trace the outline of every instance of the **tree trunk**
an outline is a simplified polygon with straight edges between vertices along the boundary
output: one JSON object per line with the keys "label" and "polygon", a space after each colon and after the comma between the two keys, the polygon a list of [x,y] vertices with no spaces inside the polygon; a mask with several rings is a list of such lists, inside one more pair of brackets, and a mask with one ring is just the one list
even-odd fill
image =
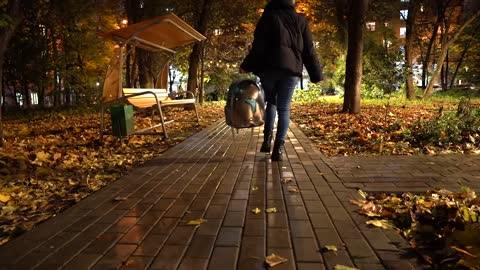
{"label": "tree trunk", "polygon": [[456,66],[455,70],[452,76],[449,88],[453,88],[454,83],[459,70],[462,64],[466,54],[470,47],[471,42],[468,42],[463,51],[457,65]]}
{"label": "tree trunk", "polygon": [[205,92],[204,85],[204,66],[205,50],[205,46],[203,46],[203,48],[201,58],[200,77],[199,97],[199,103],[203,105]]}
{"label": "tree trunk", "polygon": [[[472,23],[480,14],[480,11],[478,11],[460,26],[456,31],[453,37],[445,43],[445,45],[442,44],[442,50],[439,58],[437,63],[437,67],[433,74],[431,79],[427,87],[424,92],[423,99],[429,98],[433,93],[433,88],[434,82],[439,76],[444,62],[447,56],[448,50],[450,45],[456,40],[466,27]],[[444,34],[447,35],[447,33]]]}
{"label": "tree trunk", "polygon": [[360,100],[361,84],[363,72],[363,56],[364,38],[365,18],[369,0],[349,0],[348,23],[348,46],[346,62],[345,93],[342,113],[359,114],[361,109]]}
{"label": "tree trunk", "polygon": [[150,64],[149,60],[151,56],[149,53],[142,49],[136,49],[135,51],[136,59],[138,59],[139,79],[139,83],[141,88],[154,88],[154,82],[150,67],[151,67],[151,62]]}
{"label": "tree trunk", "polygon": [[438,21],[434,26],[434,29],[432,33],[432,37],[429,41],[429,42],[425,58],[422,65],[422,86],[424,89],[427,85],[427,81],[429,64],[433,48],[437,36],[437,32],[439,27]]}
{"label": "tree trunk", "polygon": [[[11,25],[4,26],[0,28],[0,83],[1,81],[0,90],[0,97],[4,96],[3,95],[3,70],[4,56],[10,40],[16,28],[20,23],[23,17],[23,14],[21,8],[21,0],[9,0],[7,4],[6,13],[9,16],[13,19],[13,24]],[[3,102],[0,107],[0,148],[4,143],[4,138],[3,131],[2,118]]]}
{"label": "tree trunk", "polygon": [[412,100],[416,97],[414,84],[413,79],[413,54],[414,38],[416,34],[416,28],[415,26],[417,13],[419,9],[420,5],[419,1],[415,0],[410,0],[408,7],[408,14],[406,20],[406,27],[405,50],[405,56],[406,78],[406,96],[408,100]]}
{"label": "tree trunk", "polygon": [[[200,59],[203,48],[203,40],[202,42],[198,42],[194,44],[192,51],[189,57],[189,65],[187,87],[187,91],[190,91],[196,95],[198,95],[197,91],[196,91],[198,83],[198,70],[200,62]],[[209,16],[210,6],[213,0],[203,0],[202,5],[201,11],[197,18],[195,25],[196,30],[201,34],[205,35],[207,30],[207,21]]]}

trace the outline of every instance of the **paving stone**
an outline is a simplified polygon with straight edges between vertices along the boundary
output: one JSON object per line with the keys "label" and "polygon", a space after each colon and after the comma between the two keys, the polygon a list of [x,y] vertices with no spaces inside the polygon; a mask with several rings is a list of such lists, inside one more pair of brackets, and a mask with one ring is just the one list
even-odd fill
{"label": "paving stone", "polygon": [[200,224],[202,225],[198,227],[197,234],[202,235],[213,235],[213,236],[217,235],[218,232],[221,226],[222,220],[220,219],[209,219],[206,223]]}
{"label": "paving stone", "polygon": [[89,269],[103,256],[100,254],[79,254],[79,255],[75,257],[67,263],[64,267],[64,269],[78,270]]}
{"label": "paving stone", "polygon": [[238,247],[222,247],[218,246],[220,247],[215,247],[209,264],[208,269],[214,270],[221,269],[235,269],[237,264],[239,249]]}
{"label": "paving stone", "polygon": [[292,236],[293,237],[300,237],[313,238],[315,237],[310,221],[306,220],[290,220],[290,228]]}
{"label": "paving stone", "polygon": [[91,254],[103,254],[113,246],[123,235],[119,233],[109,233],[107,232],[96,238],[86,249],[82,251],[82,253]]}
{"label": "paving stone", "polygon": [[195,227],[193,226],[177,226],[171,233],[166,243],[168,245],[188,245],[195,231]]}
{"label": "paving stone", "polygon": [[224,221],[223,226],[237,227],[241,227],[244,225],[245,213],[246,212],[227,212]]}
{"label": "paving stone", "polygon": [[276,213],[269,213],[267,216],[267,226],[270,228],[288,228],[288,225],[287,214],[283,212],[278,212]]}
{"label": "paving stone", "polygon": [[228,208],[229,213],[230,212],[244,212],[246,211],[247,203],[249,201],[245,200],[230,200]]}
{"label": "paving stone", "polygon": [[193,270],[191,269],[199,270],[203,270],[207,269],[208,264],[209,260],[205,258],[194,258],[186,256],[182,260],[179,267],[178,266],[178,270]]}
{"label": "paving stone", "polygon": [[308,216],[306,210],[305,212],[305,207],[301,206],[287,206],[288,218],[290,220],[308,220]]}
{"label": "paving stone", "polygon": [[215,246],[225,246],[236,247],[240,247],[240,244],[242,236],[242,231],[243,231],[241,227],[222,227],[218,235],[217,239],[215,243]]}
{"label": "paving stone", "polygon": [[296,261],[299,262],[323,262],[322,255],[321,255],[319,247],[317,245],[315,238],[302,238],[294,237],[293,240],[293,244],[295,255]]}
{"label": "paving stone", "polygon": [[161,250],[152,263],[148,269],[159,269],[157,270],[164,269],[176,269],[180,263],[180,261],[184,253],[188,246],[178,245],[165,245]]}
{"label": "paving stone", "polygon": [[128,258],[128,259],[122,266],[119,270],[138,270],[142,270],[146,269],[153,260],[153,257],[136,256],[132,256]]}
{"label": "paving stone", "polygon": [[288,229],[280,228],[268,228],[267,231],[267,247],[272,248],[291,248],[292,246],[290,240],[290,236],[289,231]]}
{"label": "paving stone", "polygon": [[344,244],[342,240],[340,238],[338,234],[335,229],[315,229],[315,233],[317,238],[318,243],[319,243],[321,248],[322,248],[327,245],[334,245],[338,247],[342,247]]}
{"label": "paving stone", "polygon": [[104,256],[98,261],[96,263],[92,269],[97,270],[110,269],[114,268],[116,269],[120,268],[122,264],[133,252],[136,248],[136,245],[122,244],[117,244]]}
{"label": "paving stone", "polygon": [[337,265],[342,265],[350,267],[354,267],[354,265],[348,253],[344,250],[339,250],[335,252],[323,252],[323,256],[324,262],[328,270],[329,269],[333,269]]}
{"label": "paving stone", "polygon": [[333,229],[334,227],[331,220],[330,216],[326,213],[309,213],[310,220],[313,228],[318,229]]}
{"label": "paving stone", "polygon": [[152,227],[145,225],[134,225],[118,242],[118,243],[129,244],[139,244],[144,238],[150,229]]}
{"label": "paving stone", "polygon": [[150,233],[153,234],[169,234],[173,229],[179,221],[179,219],[177,218],[171,218],[163,217],[158,221],[157,225],[156,223]]}
{"label": "paving stone", "polygon": [[145,237],[145,238],[143,242],[138,246],[133,255],[144,256],[150,256],[152,257],[156,255],[162,247],[166,240],[168,236],[169,235],[163,234],[150,234]]}
{"label": "paving stone", "polygon": [[[324,264],[319,262],[315,263],[311,263],[309,262],[305,263],[303,262],[299,262],[301,263],[297,263],[297,270],[324,270],[326,269]],[[367,269],[366,267],[365,269]]]}
{"label": "paving stone", "polygon": [[326,212],[326,209],[323,204],[320,200],[306,200],[305,202],[305,206],[308,212],[311,213],[322,213]]}
{"label": "paving stone", "polygon": [[215,236],[206,235],[202,235],[196,234],[193,238],[191,243],[188,248],[186,255],[188,257],[194,259],[202,258],[203,259],[208,259],[212,253],[215,241]]}
{"label": "paving stone", "polygon": [[[265,236],[266,227],[266,223],[265,219],[247,219],[245,224],[244,235],[249,236]],[[269,215],[271,214],[267,214],[267,216]]]}
{"label": "paving stone", "polygon": [[266,247],[265,241],[265,237],[253,236],[245,236],[242,238],[240,255],[238,263],[238,269],[264,269],[258,267],[263,267]]}

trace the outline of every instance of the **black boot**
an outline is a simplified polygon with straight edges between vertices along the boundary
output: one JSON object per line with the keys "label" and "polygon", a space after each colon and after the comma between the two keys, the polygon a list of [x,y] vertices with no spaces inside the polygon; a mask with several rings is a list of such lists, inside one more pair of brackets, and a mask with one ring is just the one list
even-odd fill
{"label": "black boot", "polygon": [[284,141],[279,141],[275,140],[271,156],[271,160],[274,161],[279,161],[283,160],[282,153],[283,151]]}
{"label": "black boot", "polygon": [[264,152],[269,153],[271,149],[272,135],[272,131],[265,131],[264,134],[264,140],[261,147],[260,152]]}

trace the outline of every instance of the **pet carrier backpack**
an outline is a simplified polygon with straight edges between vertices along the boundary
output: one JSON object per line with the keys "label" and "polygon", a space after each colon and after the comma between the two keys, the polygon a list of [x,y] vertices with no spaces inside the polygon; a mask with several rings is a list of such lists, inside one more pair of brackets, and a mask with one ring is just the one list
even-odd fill
{"label": "pet carrier backpack", "polygon": [[224,110],[225,112],[226,124],[236,129],[247,128],[251,128],[264,125],[265,107],[263,93],[258,85],[252,80],[248,79],[244,79],[233,82],[229,87],[226,97],[227,102]]}

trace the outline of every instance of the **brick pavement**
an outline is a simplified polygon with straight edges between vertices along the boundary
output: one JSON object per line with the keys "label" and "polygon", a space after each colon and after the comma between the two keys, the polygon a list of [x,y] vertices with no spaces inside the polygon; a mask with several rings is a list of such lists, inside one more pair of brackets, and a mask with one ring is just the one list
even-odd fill
{"label": "brick pavement", "polygon": [[[474,156],[349,158],[345,157],[325,158],[295,125],[291,126],[286,144],[287,159],[282,162],[271,162],[266,154],[258,152],[262,137],[260,128],[239,131],[233,141],[230,129],[220,122],[196,134],[167,152],[18,238],[0,247],[0,269],[213,269],[234,269],[247,270],[264,269],[264,256],[274,253],[286,258],[289,262],[273,267],[277,270],[333,269],[337,264],[368,270],[385,269],[425,269],[416,260],[405,241],[394,231],[386,231],[365,225],[366,218],[355,213],[356,207],[348,201],[357,195],[355,187],[369,191],[421,191],[433,187],[459,188],[458,180],[478,190],[480,159]],[[199,226],[186,225],[188,221],[201,218],[208,220]],[[325,245],[337,245],[338,252],[322,252]],[[265,213],[265,208],[276,207],[277,213]],[[250,211],[257,207],[263,211],[258,215]],[[290,192],[294,187],[300,192]],[[292,182],[283,183],[286,178]],[[127,200],[113,200],[120,197]]]}

